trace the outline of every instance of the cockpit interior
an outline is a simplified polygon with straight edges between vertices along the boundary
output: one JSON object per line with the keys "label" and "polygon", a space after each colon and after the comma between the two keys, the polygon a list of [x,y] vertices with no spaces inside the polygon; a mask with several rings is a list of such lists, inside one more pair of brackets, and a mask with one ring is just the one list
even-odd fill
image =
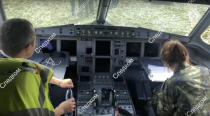
{"label": "cockpit interior", "polygon": [[[62,79],[71,78],[74,84],[74,88],[72,88],[69,97],[67,94],[71,90],[63,89],[53,85],[50,86],[50,95],[53,106],[56,107],[60,102],[72,97],[76,99],[76,111],[65,116],[115,116],[115,111],[118,110],[125,116],[147,116],[149,111],[150,116],[157,116],[156,110],[146,111],[146,105],[151,98],[154,90],[160,88],[163,82],[172,76],[173,72],[166,68],[161,61],[160,57],[163,44],[167,41],[172,39],[176,39],[182,42],[187,48],[190,54],[190,60],[192,64],[204,66],[210,68],[210,2],[206,0],[129,0],[0,0],[0,25],[6,20],[14,18],[23,18],[29,20],[34,26],[36,33],[36,47],[34,55],[29,59],[53,69],[55,77]],[[92,99],[92,103],[82,112],[79,111]],[[97,98],[93,97],[97,94]]]}

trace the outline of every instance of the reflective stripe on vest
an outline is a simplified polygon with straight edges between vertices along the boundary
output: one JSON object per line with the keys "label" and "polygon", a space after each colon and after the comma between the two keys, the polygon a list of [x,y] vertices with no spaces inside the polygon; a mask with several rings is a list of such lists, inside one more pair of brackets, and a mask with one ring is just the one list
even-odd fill
{"label": "reflective stripe on vest", "polygon": [[[16,116],[16,114],[21,114],[21,116],[26,116],[24,115],[31,116],[54,116],[54,109],[49,99],[49,94],[48,96],[49,89],[48,84],[52,76],[52,70],[41,65],[25,59],[15,58],[0,58],[0,86],[3,86],[2,83],[7,85],[3,88],[0,88],[0,115],[3,114],[7,113],[7,114]],[[21,71],[16,75],[12,75],[15,76],[8,81],[8,79],[14,71],[18,69],[18,67]],[[10,113],[7,112],[12,112]]]}

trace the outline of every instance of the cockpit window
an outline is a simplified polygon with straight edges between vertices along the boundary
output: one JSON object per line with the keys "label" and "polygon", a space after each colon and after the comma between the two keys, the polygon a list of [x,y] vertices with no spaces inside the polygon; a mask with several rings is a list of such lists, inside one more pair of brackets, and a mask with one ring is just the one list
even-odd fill
{"label": "cockpit window", "polygon": [[210,45],[210,25],[206,30],[207,31],[203,31],[205,32],[201,35],[202,40],[206,43]]}
{"label": "cockpit window", "polygon": [[70,24],[85,24],[92,23],[96,18],[99,1],[100,0],[3,0],[3,5],[7,19],[16,18],[23,18],[28,20],[33,23],[34,27],[43,27],[54,26]]}
{"label": "cockpit window", "polygon": [[[198,4],[194,4],[190,3],[191,0],[187,3],[183,3],[160,1],[140,0],[112,0],[107,16],[107,22],[111,24],[116,26],[137,27],[141,27],[158,31],[168,32],[169,33],[181,35],[188,36],[198,22],[205,13],[209,7],[209,5]],[[23,18],[28,20],[33,23],[34,27],[45,27],[62,25],[71,24],[90,24],[96,20],[97,11],[99,6],[99,0],[3,0],[3,5],[7,19],[16,18]]]}
{"label": "cockpit window", "polygon": [[193,29],[205,13],[209,7],[209,5],[194,4],[190,3],[190,0],[189,1],[189,3],[165,2],[167,1],[154,1],[150,2],[149,0],[112,0],[111,6],[107,16],[107,21],[112,24],[115,25],[121,26],[136,27],[141,27],[159,31],[167,32],[181,35],[188,36],[189,34]]}

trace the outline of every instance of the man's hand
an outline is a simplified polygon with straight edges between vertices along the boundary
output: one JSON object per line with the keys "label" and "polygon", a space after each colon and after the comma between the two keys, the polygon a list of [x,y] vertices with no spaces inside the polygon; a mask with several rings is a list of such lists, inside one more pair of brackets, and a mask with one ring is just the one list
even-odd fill
{"label": "man's hand", "polygon": [[56,116],[58,116],[68,113],[75,111],[75,103],[76,105],[75,100],[74,98],[71,99],[69,99],[63,102],[57,107],[56,106],[55,112]]}
{"label": "man's hand", "polygon": [[60,85],[61,88],[73,88],[74,87],[73,83],[71,79],[63,79],[65,80],[61,80]]}
{"label": "man's hand", "polygon": [[73,83],[71,79],[64,79],[64,80],[54,77],[52,77],[50,81],[51,84],[54,84],[61,87],[62,88],[73,88],[74,87]]}

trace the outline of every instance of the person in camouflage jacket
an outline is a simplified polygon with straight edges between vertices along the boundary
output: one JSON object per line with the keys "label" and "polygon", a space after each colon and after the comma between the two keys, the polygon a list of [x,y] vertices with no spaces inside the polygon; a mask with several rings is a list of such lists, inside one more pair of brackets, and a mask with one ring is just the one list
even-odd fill
{"label": "person in camouflage jacket", "polygon": [[194,66],[190,64],[189,59],[189,55],[187,50],[184,46],[183,44],[176,40],[170,40],[164,44],[161,54],[161,59],[165,66],[167,66],[170,70],[174,71],[174,75],[170,78],[164,82],[160,90],[155,92],[150,103],[150,104],[155,105],[156,105],[157,109],[157,114],[160,116],[210,116],[210,76],[208,68],[207,68],[203,66]]}

